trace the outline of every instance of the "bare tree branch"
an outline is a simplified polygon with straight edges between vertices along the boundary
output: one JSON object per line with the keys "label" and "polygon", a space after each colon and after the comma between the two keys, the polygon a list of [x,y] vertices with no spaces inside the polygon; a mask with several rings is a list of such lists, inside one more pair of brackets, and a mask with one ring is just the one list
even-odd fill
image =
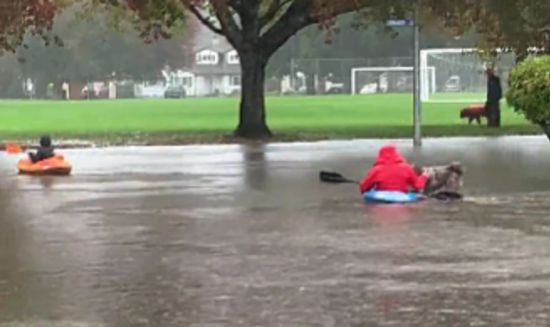
{"label": "bare tree branch", "polygon": [[185,5],[188,10],[203,24],[208,28],[214,32],[220,35],[224,35],[223,30],[215,25],[212,21],[202,14],[197,7],[191,4],[187,5]]}
{"label": "bare tree branch", "polygon": [[212,5],[216,16],[221,25],[221,29],[229,42],[233,47],[238,48],[242,42],[242,31],[237,24],[234,19],[235,14],[231,9],[226,0],[211,0]]}
{"label": "bare tree branch", "polygon": [[253,42],[259,37],[260,31],[260,24],[259,9],[261,5],[262,0],[233,0],[234,5],[231,6],[236,16],[238,15],[238,21],[240,25],[240,33],[242,40],[247,40]]}
{"label": "bare tree branch", "polygon": [[270,4],[268,8],[265,13],[261,16],[260,20],[260,24],[262,28],[268,24],[275,18],[277,17],[277,16],[283,8],[291,4],[294,0],[271,0]]}
{"label": "bare tree branch", "polygon": [[275,24],[262,35],[263,44],[262,49],[269,55],[273,53],[293,35],[302,28],[317,22],[315,18],[311,15],[312,3],[311,1],[294,1],[292,4]]}
{"label": "bare tree branch", "polygon": [[240,12],[246,8],[246,4],[242,1],[244,0],[227,0],[228,6],[235,9],[235,11]]}
{"label": "bare tree branch", "polygon": [[288,8],[282,14],[279,19],[275,21],[271,27],[268,26],[264,33],[262,33],[262,39],[265,43],[263,48],[270,54],[274,52],[298,31],[305,27],[313,24],[322,22],[326,19],[334,17],[346,13],[358,10],[372,4],[379,4],[387,0],[339,0],[335,1],[327,0],[284,0],[284,2],[292,2]]}

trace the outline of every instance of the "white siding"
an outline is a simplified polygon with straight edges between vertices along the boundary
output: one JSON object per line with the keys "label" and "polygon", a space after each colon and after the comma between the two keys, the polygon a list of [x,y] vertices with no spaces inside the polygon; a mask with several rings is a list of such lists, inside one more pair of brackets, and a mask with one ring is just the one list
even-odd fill
{"label": "white siding", "polygon": [[198,75],[195,80],[196,84],[196,96],[206,96],[215,94],[216,90],[217,90],[219,94],[227,94],[227,89],[225,81],[226,76],[208,76]]}

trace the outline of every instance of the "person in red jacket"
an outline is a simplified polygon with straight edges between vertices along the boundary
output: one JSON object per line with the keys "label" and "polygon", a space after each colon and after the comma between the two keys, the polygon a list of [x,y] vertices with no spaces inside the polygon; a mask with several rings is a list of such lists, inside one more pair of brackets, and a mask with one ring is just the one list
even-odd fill
{"label": "person in red jacket", "polygon": [[418,192],[422,190],[427,180],[427,176],[417,174],[412,166],[406,162],[404,158],[399,154],[395,146],[391,145],[386,145],[380,149],[378,156],[374,165],[368,172],[367,176],[360,182],[360,191],[363,193],[373,190],[380,191],[395,191],[407,193],[411,190]]}

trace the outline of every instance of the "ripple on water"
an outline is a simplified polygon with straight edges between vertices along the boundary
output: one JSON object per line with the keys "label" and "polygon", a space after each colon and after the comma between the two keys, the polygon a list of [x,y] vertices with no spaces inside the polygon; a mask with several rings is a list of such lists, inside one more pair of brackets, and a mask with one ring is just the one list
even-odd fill
{"label": "ripple on water", "polygon": [[0,327],[105,327],[105,325],[100,323],[81,322],[75,321],[61,321],[34,320],[30,321],[19,321],[0,323]]}

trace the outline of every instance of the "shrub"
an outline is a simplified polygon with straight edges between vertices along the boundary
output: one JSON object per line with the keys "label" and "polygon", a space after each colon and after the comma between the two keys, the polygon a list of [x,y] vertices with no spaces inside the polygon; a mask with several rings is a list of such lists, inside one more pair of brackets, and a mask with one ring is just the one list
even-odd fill
{"label": "shrub", "polygon": [[507,101],[514,110],[524,115],[530,121],[535,124],[540,125],[550,140],[550,56],[542,56],[540,57],[531,57],[517,65],[510,74],[509,79],[509,87],[506,96]]}

